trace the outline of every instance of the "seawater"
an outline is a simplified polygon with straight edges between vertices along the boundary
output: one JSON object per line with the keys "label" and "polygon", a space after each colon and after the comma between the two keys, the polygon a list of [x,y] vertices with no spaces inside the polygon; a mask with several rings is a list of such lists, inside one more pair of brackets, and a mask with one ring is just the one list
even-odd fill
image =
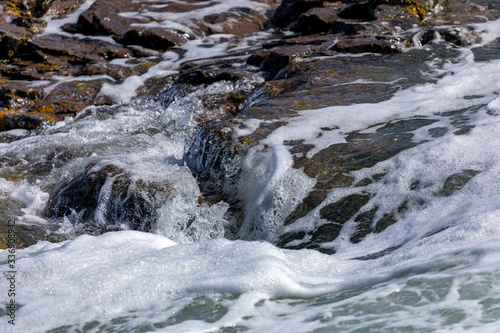
{"label": "seawater", "polygon": [[[119,87],[108,85],[102,91],[114,97],[118,105],[108,109],[89,108],[81,115],[49,127],[40,134],[0,146],[1,154],[11,162],[3,167],[23,175],[24,181],[0,179],[0,197],[21,224],[61,224],[60,233],[78,235],[78,226],[68,219],[49,221],[41,215],[51,190],[84,169],[90,163],[114,163],[124,168],[135,178],[174,183],[173,197],[160,208],[159,221],[151,233],[126,230],[95,236],[85,235],[58,243],[43,242],[16,251],[17,297],[16,327],[9,325],[4,305],[0,311],[1,332],[456,332],[500,332],[500,111],[500,53],[498,49],[500,21],[474,25],[482,34],[483,44],[459,49],[449,47],[448,59],[426,59],[427,82],[400,88],[389,100],[377,103],[330,107],[313,111],[305,111],[255,146],[244,160],[242,176],[236,186],[247,209],[238,240],[223,239],[228,207],[224,202],[212,206],[199,202],[200,191],[195,178],[182,163],[186,140],[196,132],[195,116],[204,111],[193,107],[196,96],[178,100],[166,108],[153,100],[131,101],[137,87],[148,77],[175,73],[182,61],[203,56],[228,54],[229,41],[220,43],[217,35],[188,42],[184,59],[167,52],[163,61],[142,77],[131,77]],[[371,233],[356,245],[349,241],[354,226],[348,222],[331,245],[337,250],[332,256],[312,250],[286,250],[271,245],[279,233],[314,229],[322,223],[318,213],[322,207],[356,191],[352,188],[333,190],[323,204],[288,227],[279,222],[283,214],[315,185],[302,171],[291,169],[292,157],[283,143],[300,138],[315,146],[310,155],[332,144],[344,142],[346,133],[353,131],[373,132],[388,122],[414,118],[436,120],[412,133],[418,145],[372,167],[355,171],[356,180],[383,173],[385,178],[367,187],[374,195],[365,210],[378,206],[382,215],[392,211],[408,199],[426,203],[412,208],[382,233]],[[447,178],[472,169],[470,180],[458,187],[445,188]],[[432,55],[444,45],[438,43],[405,52],[425,52]],[[5,249],[1,251],[1,271],[8,271]],[[335,129],[318,138],[319,129],[325,125]],[[163,127],[154,135],[145,134],[143,129]],[[229,49],[250,47],[249,39]],[[211,50],[199,45],[217,43]],[[387,82],[395,88],[400,82]],[[248,128],[257,128],[251,121]],[[5,278],[1,285],[7,290]]]}

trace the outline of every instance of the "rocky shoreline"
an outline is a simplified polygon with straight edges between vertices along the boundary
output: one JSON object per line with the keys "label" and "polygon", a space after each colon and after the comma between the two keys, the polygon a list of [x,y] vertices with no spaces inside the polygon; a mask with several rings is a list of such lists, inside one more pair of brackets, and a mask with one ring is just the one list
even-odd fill
{"label": "rocky shoreline", "polygon": [[[469,24],[500,18],[500,7],[488,6],[488,1],[442,0],[349,0],[335,1],[313,0],[261,0],[260,11],[244,7],[225,7],[221,13],[216,3],[192,1],[162,3],[151,13],[151,2],[98,0],[89,6],[82,0],[0,1],[0,142],[6,143],[35,135],[47,125],[71,117],[84,117],[87,106],[111,107],[121,102],[101,89],[105,85],[118,85],[128,78],[142,75],[162,60],[163,52],[172,51],[182,59],[184,50],[179,46],[189,41],[217,34],[233,34],[219,38],[223,42],[237,41],[271,29],[273,38],[258,42],[252,51],[244,50],[228,56],[182,61],[177,73],[153,77],[140,87],[131,103],[147,99],[160,100],[165,106],[172,102],[168,95],[185,96],[195,91],[207,91],[201,98],[203,113],[197,118],[200,128],[188,146],[184,161],[199,181],[205,200],[212,202],[223,200],[241,214],[242,208],[233,186],[241,171],[240,161],[251,148],[302,110],[313,110],[332,105],[345,105],[386,100],[394,94],[385,84],[364,84],[363,80],[390,82],[404,76],[411,78],[399,86],[403,88],[424,82],[419,73],[420,60],[408,55],[406,49],[442,40],[456,48],[476,44],[482,37]],[[371,232],[380,232],[396,221],[398,215],[404,214],[405,206],[374,222],[376,210],[356,215],[371,196],[362,187],[377,180],[377,176],[355,184],[350,172],[374,165],[418,144],[410,132],[432,123],[434,119],[410,119],[389,123],[372,134],[347,133],[346,143],[335,144],[306,158],[312,147],[300,139],[287,144],[294,157],[294,166],[316,181],[314,188],[283,220],[284,227],[290,225],[320,205],[333,188],[359,186],[359,192],[322,208],[319,215],[328,222],[311,232],[286,232],[273,241],[279,246],[291,248],[316,248],[329,254],[335,251],[320,245],[336,238],[345,222],[354,217],[359,227],[351,239],[355,243]],[[53,192],[45,210],[46,217],[64,217],[64,211],[77,208],[73,198],[88,197],[87,204],[95,207],[94,197],[114,167],[110,166],[82,186],[81,181],[90,175],[82,174]],[[47,236],[35,226],[20,226],[20,246],[28,246]],[[163,27],[154,24],[171,13],[180,14],[179,26]],[[230,82],[233,88],[228,94],[214,94],[207,88],[219,82]],[[235,136],[247,119],[257,120],[259,124],[251,134]],[[470,172],[455,177],[462,186],[474,176]],[[142,207],[151,200],[137,197],[131,206]],[[64,34],[50,34],[56,19]],[[238,225],[228,238],[238,238]],[[189,13],[203,10],[203,19]],[[12,175],[0,174],[1,179],[14,180]],[[310,240],[297,246],[293,242],[304,238]],[[133,228],[143,230],[150,228],[143,225]],[[7,235],[2,227],[0,239]],[[357,56],[342,58],[343,53]],[[332,128],[321,128],[326,133]],[[68,207],[59,207],[63,201]]]}

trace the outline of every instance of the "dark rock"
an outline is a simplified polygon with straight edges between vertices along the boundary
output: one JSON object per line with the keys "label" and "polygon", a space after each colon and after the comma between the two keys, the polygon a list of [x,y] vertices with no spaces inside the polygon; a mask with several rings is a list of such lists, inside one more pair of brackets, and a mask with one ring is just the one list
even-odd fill
{"label": "dark rock", "polygon": [[373,232],[372,223],[375,217],[376,211],[377,213],[378,207],[371,210],[361,213],[355,218],[356,230],[349,240],[353,243],[359,243],[363,239],[369,234]]}
{"label": "dark rock", "polygon": [[384,54],[393,53],[398,51],[398,49],[392,45],[390,41],[384,39],[368,38],[347,38],[338,41],[331,49],[339,52],[350,53],[364,53],[368,52],[373,53],[380,53]]}
{"label": "dark rock", "polygon": [[8,1],[8,5],[6,9],[12,12],[17,16],[28,17],[40,18],[44,15],[51,15],[64,14],[70,12],[75,9],[79,7],[86,0],[23,0],[21,1]]}
{"label": "dark rock", "polygon": [[129,30],[117,41],[126,45],[137,45],[152,49],[164,51],[173,46],[185,43],[188,39],[187,35],[171,29],[155,28],[139,28],[135,29]]}
{"label": "dark rock", "polygon": [[345,197],[336,202],[327,205],[320,210],[320,217],[328,220],[342,225],[355,215],[370,199],[372,195],[364,194],[354,194]]}
{"label": "dark rock", "polygon": [[0,82],[1,86],[0,91],[0,105],[7,108],[11,110],[16,110],[20,109],[25,110],[27,109],[25,102],[22,102],[23,105],[18,105],[18,100],[24,101],[28,101],[27,105],[30,105],[43,97],[43,90],[37,87],[35,88],[28,87],[31,82],[23,81],[16,81],[2,80]]}
{"label": "dark rock", "polygon": [[352,35],[360,33],[366,33],[367,27],[366,23],[355,20],[347,19],[337,19],[331,23],[330,32],[333,33],[341,33],[347,35]]}
{"label": "dark rock", "polygon": [[272,77],[276,76],[277,73],[283,68],[292,62],[294,58],[300,57],[311,52],[311,47],[304,45],[298,45],[296,46],[291,46],[279,48],[270,51],[266,57],[265,57],[260,66],[262,70],[269,72]]}
{"label": "dark rock", "polygon": [[237,68],[231,67],[222,68],[218,66],[207,66],[205,67],[197,68],[185,71],[179,76],[178,83],[186,83],[194,85],[207,84],[211,84],[215,82],[222,81],[231,81],[233,82],[242,80],[246,78],[250,78],[252,76],[250,74],[242,70]]}
{"label": "dark rock", "polygon": [[375,15],[377,19],[373,22],[379,26],[385,26],[387,29],[387,24],[389,21],[389,29],[395,32],[397,28],[400,32],[419,26],[420,22],[418,17],[408,11],[405,7],[401,6],[397,6],[385,5],[384,4],[377,6],[375,11]]}
{"label": "dark rock", "polygon": [[0,131],[6,131],[14,129],[22,129],[31,130],[35,129],[39,127],[49,120],[41,114],[34,113],[20,112],[0,112]]}
{"label": "dark rock", "polygon": [[33,34],[41,33],[46,26],[47,26],[47,22],[39,18],[29,17],[20,16],[12,20],[12,23],[15,24],[20,27],[29,29]]}
{"label": "dark rock", "polygon": [[79,16],[77,24],[77,31],[86,35],[95,35],[97,34],[112,35],[118,38],[122,37],[130,28],[135,23],[147,23],[147,21],[143,19],[134,19],[122,16],[119,14],[138,10],[140,4],[132,0],[124,0],[120,1],[110,0],[98,0],[93,3],[89,9]]}
{"label": "dark rock", "polygon": [[336,7],[316,7],[309,10],[300,16],[295,24],[290,27],[291,31],[299,32],[305,34],[312,34],[325,32],[329,31],[332,27],[334,22],[339,19],[338,10]]}
{"label": "dark rock", "polygon": [[363,0],[365,1],[360,1],[352,3],[348,3],[344,8],[339,11],[338,15],[343,18],[348,19],[359,19],[369,21],[376,20],[375,9],[377,5],[377,0]]}
{"label": "dark rock", "polygon": [[64,119],[69,116],[74,116],[88,106],[94,104],[97,96],[103,84],[109,81],[100,79],[98,80],[70,81],[59,84],[42,100],[34,104],[29,111],[33,113],[38,113],[43,115],[50,121],[59,121]]}
{"label": "dark rock", "polygon": [[33,60],[12,59],[10,62],[11,66],[0,67],[0,72],[3,76],[8,77],[14,80],[24,80],[29,81],[38,80],[51,81],[51,77],[54,75],[58,75],[75,76],[79,75],[80,70],[80,66],[71,64],[70,61],[75,59],[71,57],[59,56],[49,56],[36,53],[32,53],[29,57]]}
{"label": "dark rock", "polygon": [[[45,216],[52,218],[59,218],[65,216],[74,216],[78,222],[83,222],[97,228],[97,232],[120,229],[125,225],[129,228],[134,230],[149,231],[157,216],[156,210],[171,196],[172,186],[169,182],[152,182],[141,180],[133,180],[128,172],[121,167],[111,164],[105,165],[89,165],[84,171],[68,182],[64,184],[51,195],[45,209]],[[106,191],[106,195],[101,195],[101,191]]]}
{"label": "dark rock", "polygon": [[19,27],[12,24],[6,23],[0,23],[0,59],[9,59],[20,56],[22,54],[28,52],[28,44],[33,36],[32,32],[25,28]]}
{"label": "dark rock", "polygon": [[44,11],[44,15],[59,15],[66,14],[70,13],[76,9],[86,1],[84,0],[53,0],[51,1],[43,1],[42,8],[45,12]]}
{"label": "dark rock", "polygon": [[462,188],[475,176],[481,172],[479,171],[470,169],[466,169],[459,173],[454,174],[450,176],[446,179],[442,189],[438,192],[437,196],[450,196],[454,193]]}
{"label": "dark rock", "polygon": [[176,77],[173,75],[167,75],[163,76],[155,76],[146,80],[143,86],[139,88],[137,92],[138,92],[137,96],[148,97],[157,97],[166,91],[170,89],[174,85],[176,81]]}
{"label": "dark rock", "polygon": [[316,7],[322,7],[326,0],[283,0],[278,8],[274,11],[274,22],[276,26],[280,27],[284,27],[294,22],[301,14],[306,12],[310,9]]}
{"label": "dark rock", "polygon": [[109,60],[117,58],[127,58],[132,56],[132,52],[128,49],[121,46],[98,40],[87,38],[81,38],[58,35],[45,35],[32,40],[31,43],[34,47],[47,54],[59,56],[67,56],[75,62],[81,62]]}
{"label": "dark rock", "polygon": [[270,52],[271,51],[265,50],[260,50],[256,52],[251,54],[249,58],[247,60],[247,64],[255,66],[260,67],[261,63]]}
{"label": "dark rock", "polygon": [[135,75],[141,75],[147,72],[149,68],[152,63],[146,62],[136,66],[123,66],[111,64],[104,61],[94,63],[89,63],[82,69],[81,74],[90,76],[95,75],[107,75],[115,79],[120,81],[128,77]]}
{"label": "dark rock", "polygon": [[241,35],[245,35],[257,32],[263,30],[266,26],[267,20],[265,16],[251,9],[242,7],[243,8],[232,8],[229,12],[210,14],[204,17],[203,21],[208,24],[207,33],[211,34],[215,33]]}
{"label": "dark rock", "polygon": [[454,26],[456,27],[448,27],[436,28],[437,32],[447,41],[458,46],[466,46],[475,44],[481,42],[481,36],[474,29],[467,27],[460,27]]}

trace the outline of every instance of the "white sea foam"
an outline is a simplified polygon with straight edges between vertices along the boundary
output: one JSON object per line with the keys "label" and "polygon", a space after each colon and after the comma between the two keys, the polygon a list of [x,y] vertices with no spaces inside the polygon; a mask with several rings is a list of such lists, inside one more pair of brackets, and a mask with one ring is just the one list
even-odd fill
{"label": "white sea foam", "polygon": [[[25,332],[44,332],[67,324],[74,329],[97,322],[96,327],[129,331],[147,323],[158,325],[176,324],[171,328],[164,328],[165,332],[217,330],[225,326],[243,326],[255,332],[278,332],[293,322],[299,332],[311,332],[314,328],[343,327],[349,332],[365,327],[420,327],[468,330],[482,326],[478,320],[487,321],[500,291],[493,281],[498,275],[498,237],[482,243],[471,242],[469,246],[435,252],[426,251],[425,244],[373,261],[355,261],[337,258],[309,250],[295,251],[278,249],[268,243],[219,240],[187,245],[178,245],[162,236],[131,231],[104,234],[98,237],[85,236],[57,245],[42,244],[17,252],[18,294],[17,302],[22,306],[16,313],[16,328]],[[202,319],[211,313],[216,320]],[[8,324],[3,320],[0,326],[6,329]],[[421,252],[417,258],[411,254],[416,251]],[[490,327],[499,327],[491,322]]]}

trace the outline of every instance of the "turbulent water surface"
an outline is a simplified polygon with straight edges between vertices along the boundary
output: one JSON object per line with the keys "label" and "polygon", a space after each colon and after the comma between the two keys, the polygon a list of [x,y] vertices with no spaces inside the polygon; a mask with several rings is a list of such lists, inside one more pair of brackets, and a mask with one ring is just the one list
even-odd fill
{"label": "turbulent water surface", "polygon": [[[237,236],[223,238],[235,220],[224,201],[211,205],[198,199],[201,194],[196,179],[182,161],[186,143],[196,133],[199,91],[167,105],[147,99],[130,102],[136,88],[149,77],[176,71],[181,61],[233,52],[253,44],[246,40],[229,48],[226,41],[209,48],[201,46],[219,38],[214,36],[187,42],[183,59],[170,51],[145,76],[128,79],[119,87],[108,85],[102,89],[120,103],[111,108],[89,108],[80,116],[57,123],[40,134],[0,146],[1,154],[11,162],[2,164],[4,174],[23,174],[24,182],[0,178],[0,197],[4,216],[15,216],[18,223],[37,224],[61,226],[55,232],[68,239],[59,243],[41,242],[16,252],[17,296],[16,327],[9,325],[4,305],[0,311],[0,331],[5,332],[410,332],[500,332],[500,78],[500,20],[474,26],[482,35],[482,44],[460,49],[438,43],[404,51],[417,57],[425,52],[424,63],[418,69],[425,82],[404,85],[410,78],[385,83],[395,94],[383,102],[329,107],[311,112],[304,110],[253,148],[242,161],[242,173],[236,186],[247,211]],[[320,209],[360,190],[354,186],[332,190],[322,204],[292,224],[284,227],[283,218],[315,184],[302,170],[292,169],[292,154],[285,148],[286,141],[302,139],[314,146],[309,156],[333,144],[345,142],[346,132],[373,133],[391,121],[426,119],[425,125],[407,129],[415,145],[389,159],[354,172],[356,180],[380,178],[363,189],[372,198],[360,213],[373,211],[380,218],[404,206],[395,223],[379,233],[371,233],[356,243],[351,241],[358,222],[351,219],[329,245],[337,252],[331,255],[308,249],[292,250],[273,246],[280,234],[314,230],[324,223]],[[92,164],[96,171],[110,163],[123,169],[134,184],[163,184],[171,189],[156,208],[157,217],[149,232],[123,230],[95,236],[85,235],[77,215],[48,220],[42,212],[52,190]],[[113,193],[104,185],[101,191],[102,203],[95,216],[96,228],[102,223]],[[236,89],[226,82],[210,88],[226,92]],[[7,281],[2,279],[2,302],[6,306]],[[2,272],[7,272],[6,250],[2,250]],[[49,27],[55,31],[64,22],[54,22]],[[116,219],[116,230],[127,229]],[[257,75],[249,85],[264,80]],[[318,136],[324,126],[333,129]],[[257,127],[250,120],[247,131]]]}

